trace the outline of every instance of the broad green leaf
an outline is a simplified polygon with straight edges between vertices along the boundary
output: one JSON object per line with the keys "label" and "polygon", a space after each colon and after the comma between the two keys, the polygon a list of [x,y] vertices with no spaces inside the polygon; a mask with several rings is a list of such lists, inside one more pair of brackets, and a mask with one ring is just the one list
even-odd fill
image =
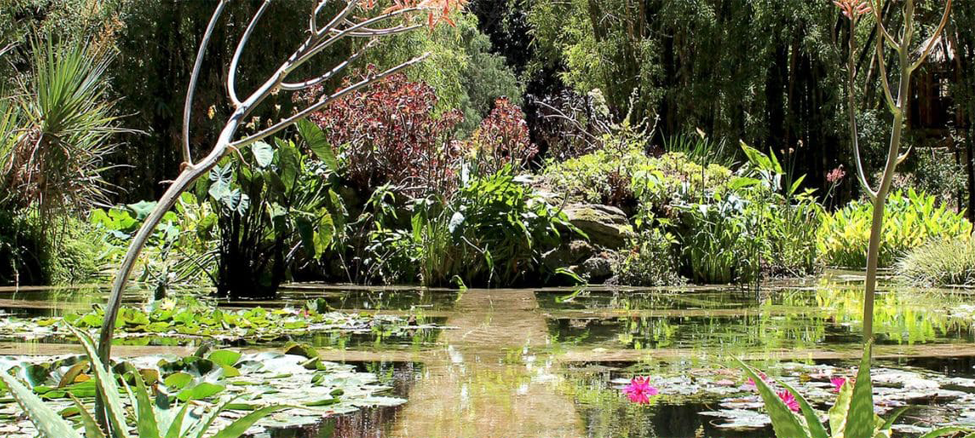
{"label": "broad green leaf", "polygon": [[285,195],[289,194],[296,183],[300,170],[300,162],[298,153],[296,149],[292,144],[283,141],[278,143],[278,154],[279,158],[278,162],[280,178],[285,188]]}
{"label": "broad green leaf", "polygon": [[238,362],[241,356],[241,353],[236,351],[230,350],[217,350],[209,354],[208,359],[217,364],[232,367]]}
{"label": "broad green leaf", "polygon": [[865,345],[864,354],[857,375],[843,435],[848,438],[859,437],[871,437],[876,429],[870,369],[872,346],[872,340]]}
{"label": "broad green leaf", "polygon": [[25,386],[16,379],[5,372],[0,372],[0,378],[7,387],[10,394],[17,402],[37,429],[40,435],[45,438],[62,438],[81,437],[68,422],[63,419],[59,414],[49,407],[31,390]]}
{"label": "broad green leaf", "polygon": [[328,142],[324,132],[316,125],[306,119],[302,119],[296,125],[300,134],[316,157],[326,164],[330,171],[334,173],[338,173],[338,163],[331,146]]}
{"label": "broad green leaf", "polygon": [[193,387],[184,389],[177,394],[177,398],[181,401],[186,402],[192,400],[199,400],[207,398],[222,392],[225,388],[225,386],[215,384],[207,382],[203,382]]}
{"label": "broad green leaf", "polygon": [[809,433],[805,430],[799,422],[797,417],[785,404],[778,396],[757,374],[753,369],[739,359],[735,359],[754,382],[759,393],[765,404],[766,410],[770,416],[775,434],[779,437],[809,437]]}
{"label": "broad green leaf", "polygon": [[816,411],[811,407],[806,399],[797,391],[789,385],[783,382],[778,382],[782,386],[794,396],[798,403],[805,420],[811,438],[828,438],[829,436],[822,423]]}
{"label": "broad green leaf", "polygon": [[88,334],[69,325],[68,329],[79,339],[92,365],[99,391],[105,402],[105,407],[110,426],[115,435],[119,437],[128,437],[125,413],[114,374],[99,360],[94,343]]}
{"label": "broad green leaf", "polygon": [[176,390],[180,390],[186,387],[193,379],[193,378],[189,373],[179,372],[169,375],[163,382],[168,388]]}
{"label": "broad green leaf", "polygon": [[311,221],[308,217],[299,215],[300,216],[295,217],[295,225],[298,231],[300,239],[308,254],[313,255],[318,254],[316,247],[315,232],[314,227]]}
{"label": "broad green leaf", "polygon": [[232,423],[212,436],[212,438],[237,438],[244,434],[250,427],[258,421],[274,413],[282,410],[291,408],[290,406],[276,405],[272,405],[250,413]]}
{"label": "broad green leaf", "polygon": [[252,144],[252,152],[254,156],[256,164],[262,169],[267,167],[272,163],[274,155],[274,150],[270,145],[264,142],[259,141]]}

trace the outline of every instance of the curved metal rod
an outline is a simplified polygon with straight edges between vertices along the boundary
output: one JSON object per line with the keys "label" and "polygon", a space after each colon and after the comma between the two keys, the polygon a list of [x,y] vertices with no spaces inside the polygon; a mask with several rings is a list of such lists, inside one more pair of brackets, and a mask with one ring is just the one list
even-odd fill
{"label": "curved metal rod", "polygon": [[237,96],[235,86],[236,76],[240,59],[245,46],[260,19],[265,12],[272,0],[265,0],[260,7],[250,22],[237,46],[229,68],[227,83],[228,93],[231,100],[235,107],[239,107],[241,103]]}
{"label": "curved metal rod", "polygon": [[217,22],[229,0],[221,0],[212,16],[200,45],[190,80],[183,112],[183,154],[184,162],[188,165],[192,166],[192,155],[190,147],[189,127],[192,108],[193,98],[201,69],[205,52],[208,46]]}

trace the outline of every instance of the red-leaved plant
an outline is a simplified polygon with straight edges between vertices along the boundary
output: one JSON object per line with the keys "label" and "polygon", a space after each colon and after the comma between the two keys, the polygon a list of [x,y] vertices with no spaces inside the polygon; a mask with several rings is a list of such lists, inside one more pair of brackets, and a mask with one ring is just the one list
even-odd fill
{"label": "red-leaved plant", "polygon": [[[430,193],[448,194],[456,187],[455,163],[459,152],[452,138],[455,126],[464,119],[461,112],[455,109],[436,117],[435,110],[438,99],[432,87],[422,82],[411,81],[403,74],[394,74],[360,92],[353,92],[329,105],[308,118],[326,131],[330,143],[344,159],[347,179],[359,188],[366,189],[390,183],[399,187],[402,193],[418,196]],[[366,75],[375,73],[375,66],[369,66]],[[322,95],[320,90],[314,90],[308,96]]]}
{"label": "red-leaved plant", "polygon": [[514,169],[525,168],[538,152],[537,147],[530,141],[528,128],[522,109],[506,98],[498,98],[495,103],[495,107],[487,118],[486,117],[467,143],[471,153],[476,159],[478,171],[484,174],[492,174],[510,163]]}

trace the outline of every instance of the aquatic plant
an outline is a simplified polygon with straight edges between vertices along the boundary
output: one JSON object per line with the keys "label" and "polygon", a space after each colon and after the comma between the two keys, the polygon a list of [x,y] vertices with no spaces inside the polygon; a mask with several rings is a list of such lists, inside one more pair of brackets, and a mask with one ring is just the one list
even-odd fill
{"label": "aquatic plant", "polygon": [[[891,267],[912,249],[922,246],[931,241],[956,239],[967,240],[972,230],[972,225],[962,213],[952,211],[947,204],[939,204],[934,196],[910,189],[905,192],[897,191],[891,193],[884,209],[885,219],[878,237],[882,244],[877,251],[878,267]],[[867,250],[872,231],[873,204],[855,200],[842,209],[824,217],[817,239],[820,254],[826,264],[832,266],[856,269],[867,267]]]}
{"label": "aquatic plant", "polygon": [[[843,379],[835,402],[828,412],[829,433],[824,426],[819,414],[799,392],[784,382],[767,381],[759,376],[758,372],[738,359],[738,363],[748,376],[752,379],[770,417],[775,434],[779,437],[799,437],[816,438],[841,437],[890,437],[893,424],[908,408],[904,407],[894,412],[886,421],[874,413],[873,390],[870,373],[872,342],[867,342],[856,378],[852,380]],[[952,434],[967,429],[954,427],[947,427],[928,432],[924,437],[937,437]],[[777,391],[772,387],[776,384],[784,388]]]}
{"label": "aquatic plant", "polygon": [[[115,372],[98,360],[94,343],[87,333],[70,328],[84,348],[88,361],[78,365],[91,365],[96,395],[106,402],[102,426],[96,420],[97,412],[89,411],[75,395],[69,395],[82,422],[85,437],[129,437],[132,429],[137,430],[137,436],[145,438],[174,437],[189,437],[202,438],[206,436],[233,438],[243,435],[251,425],[276,412],[292,407],[284,405],[270,405],[255,410],[218,430],[212,430],[215,419],[233,403],[234,399],[226,399],[213,406],[205,416],[188,415],[190,404],[181,396],[182,408],[169,405],[168,398],[152,398],[142,375],[137,372],[130,374],[135,383],[134,391],[123,379],[124,394],[128,395],[133,412],[134,423],[129,421]],[[36,427],[43,438],[64,438],[81,437],[74,425],[65,420],[30,389],[14,377],[0,371],[0,378],[9,392]],[[77,366],[76,376],[83,367]]]}
{"label": "aquatic plant", "polygon": [[628,399],[632,402],[640,404],[649,404],[649,397],[658,395],[658,389],[652,386],[651,387],[649,377],[642,376],[638,376],[631,379],[630,383],[625,386],[622,391],[627,395]]}

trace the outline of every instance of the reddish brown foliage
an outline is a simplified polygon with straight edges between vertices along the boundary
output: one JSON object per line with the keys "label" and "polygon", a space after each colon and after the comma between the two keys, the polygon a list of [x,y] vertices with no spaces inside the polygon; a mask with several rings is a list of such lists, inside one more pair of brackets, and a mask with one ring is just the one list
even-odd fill
{"label": "reddish brown foliage", "polygon": [[[464,119],[459,110],[452,110],[436,118],[434,112],[438,100],[432,88],[425,83],[409,81],[404,74],[396,74],[368,87],[365,91],[352,93],[330,104],[322,111],[311,116],[310,120],[322,127],[333,146],[344,155],[347,168],[347,178],[357,186],[364,189],[390,183],[400,186],[407,194],[420,195],[432,192],[447,193],[455,186],[454,163],[458,155],[452,136],[455,126]],[[368,74],[375,73],[375,67],[370,67]]]}
{"label": "reddish brown foliage", "polygon": [[480,171],[487,173],[495,172],[507,164],[511,164],[516,169],[526,167],[538,152],[536,147],[530,141],[528,129],[523,112],[518,106],[514,105],[506,98],[500,98],[495,103],[495,107],[487,118],[483,120],[481,124],[468,143],[469,147],[478,158]]}

